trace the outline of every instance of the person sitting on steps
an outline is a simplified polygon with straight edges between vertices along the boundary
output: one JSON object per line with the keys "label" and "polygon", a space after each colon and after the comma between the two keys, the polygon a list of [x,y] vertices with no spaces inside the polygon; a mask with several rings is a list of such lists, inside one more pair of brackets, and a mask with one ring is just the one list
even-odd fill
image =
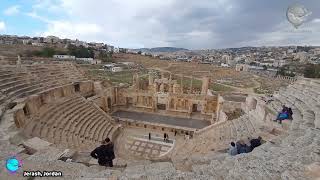
{"label": "person sitting on steps", "polygon": [[289,118],[289,109],[292,109],[290,108],[289,108],[284,105],[283,104],[283,109],[282,110],[278,115],[276,120],[273,121],[279,121],[279,125],[280,124],[283,122],[281,121]]}
{"label": "person sitting on steps", "polygon": [[262,137],[260,136],[256,139],[251,139],[250,142],[251,147],[250,145],[251,151],[255,148],[261,145],[262,143]]}
{"label": "person sitting on steps", "polygon": [[230,145],[230,149],[229,147],[228,153],[232,156],[234,156],[238,154],[237,148],[234,142],[231,142]]}
{"label": "person sitting on steps", "polygon": [[292,117],[293,113],[292,108],[288,108],[288,119],[292,120],[293,118]]}

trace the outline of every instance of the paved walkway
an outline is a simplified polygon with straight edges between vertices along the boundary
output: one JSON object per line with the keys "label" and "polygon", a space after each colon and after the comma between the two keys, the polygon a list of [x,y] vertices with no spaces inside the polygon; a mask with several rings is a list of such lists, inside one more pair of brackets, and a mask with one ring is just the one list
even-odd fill
{"label": "paved walkway", "polygon": [[118,111],[114,113],[113,112],[112,116],[129,119],[141,121],[144,121],[152,123],[158,123],[184,127],[201,129],[211,124],[210,123],[210,122],[202,120],[192,119],[187,118],[175,117],[160,115],[147,113],[137,112],[122,111]]}
{"label": "paved walkway", "polygon": [[156,158],[166,154],[171,150],[172,150],[173,144],[154,141],[148,141],[150,140],[134,137],[127,137],[127,142],[126,140],[125,148],[131,153],[134,155],[139,156],[150,158]]}

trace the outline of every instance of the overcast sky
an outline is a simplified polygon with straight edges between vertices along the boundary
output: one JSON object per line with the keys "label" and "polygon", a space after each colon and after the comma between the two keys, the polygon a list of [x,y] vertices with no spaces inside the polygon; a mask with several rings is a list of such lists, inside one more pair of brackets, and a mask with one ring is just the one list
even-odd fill
{"label": "overcast sky", "polygon": [[[320,45],[320,0],[314,0],[303,1],[281,0],[166,0],[1,0],[0,9],[0,34],[13,34],[35,36],[42,36],[53,35],[65,38],[102,42],[122,47],[133,48],[170,46],[194,49],[235,47],[246,46],[295,45]],[[308,17],[308,21],[296,29],[286,20],[286,9],[293,3],[303,4],[312,14]]]}

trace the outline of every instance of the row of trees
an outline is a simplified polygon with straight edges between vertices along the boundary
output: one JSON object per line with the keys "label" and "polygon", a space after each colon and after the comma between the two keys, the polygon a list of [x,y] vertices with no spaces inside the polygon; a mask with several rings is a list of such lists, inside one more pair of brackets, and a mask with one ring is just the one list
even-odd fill
{"label": "row of trees", "polygon": [[68,55],[70,55],[81,58],[94,58],[95,52],[94,54],[94,49],[89,47],[90,48],[83,47],[85,46],[80,46],[78,47],[73,45],[69,45],[68,48]]}
{"label": "row of trees", "polygon": [[64,55],[67,54],[67,53],[63,51],[59,51],[53,48],[47,47],[43,48],[42,50],[26,51],[25,54],[27,57],[35,56],[38,57],[53,57],[53,55],[58,54]]}
{"label": "row of trees", "polygon": [[304,72],[304,76],[308,78],[320,78],[320,64],[309,64],[307,65],[306,66]]}
{"label": "row of trees", "polygon": [[98,58],[101,60],[103,61],[101,62],[112,62],[112,57],[113,53],[111,52],[100,51]]}
{"label": "row of trees", "polygon": [[49,47],[46,47],[40,50],[31,51],[27,51],[26,54],[26,56],[31,57],[29,56],[43,57],[47,57],[49,58],[54,56],[52,55],[58,55],[56,54],[63,55],[69,55],[74,56],[80,58],[95,58],[95,54],[97,54],[97,57],[103,61],[104,62],[108,62],[112,61],[112,52],[98,51],[96,51],[92,48],[87,48],[83,46],[79,46],[79,47],[73,45],[69,45],[66,51],[57,50],[57,49]]}
{"label": "row of trees", "polygon": [[295,75],[296,74],[292,72],[295,72],[300,73],[304,75],[304,77],[309,78],[320,78],[320,64],[307,64],[305,65],[300,65],[300,67],[291,66],[287,65],[280,68],[279,69],[277,73],[277,75],[287,76],[294,77]]}
{"label": "row of trees", "polygon": [[289,66],[283,66],[279,68],[277,72],[277,75],[286,76],[294,77],[295,75],[296,74],[292,72],[294,71],[291,71]]}

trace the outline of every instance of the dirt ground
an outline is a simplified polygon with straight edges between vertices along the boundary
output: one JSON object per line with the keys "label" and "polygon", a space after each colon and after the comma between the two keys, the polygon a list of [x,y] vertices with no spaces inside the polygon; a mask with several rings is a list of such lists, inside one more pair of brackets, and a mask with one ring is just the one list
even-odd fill
{"label": "dirt ground", "polygon": [[185,79],[190,79],[193,77],[199,80],[204,76],[209,76],[211,80],[211,85],[215,91],[226,90],[230,91],[232,87],[247,88],[251,88],[255,86],[252,75],[248,73],[244,72],[238,72],[234,70],[236,69],[230,68],[222,68],[217,66],[205,64],[201,64],[188,62],[175,62],[144,56],[132,54],[123,54],[114,54],[114,62],[132,62],[142,64],[145,68],[149,69],[153,69],[181,76],[183,75]]}

